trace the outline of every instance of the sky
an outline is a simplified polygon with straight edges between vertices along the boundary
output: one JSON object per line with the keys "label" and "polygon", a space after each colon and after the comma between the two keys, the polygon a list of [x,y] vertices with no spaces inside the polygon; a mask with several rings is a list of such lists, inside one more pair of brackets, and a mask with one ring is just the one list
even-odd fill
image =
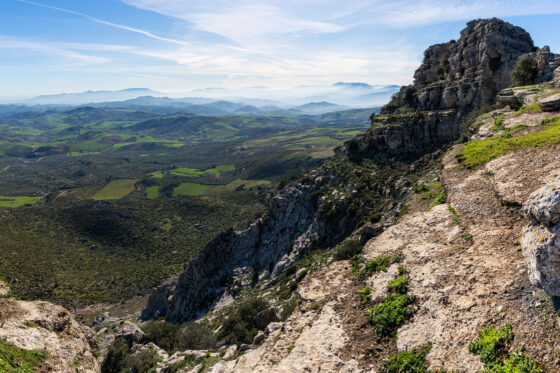
{"label": "sky", "polygon": [[429,45],[456,39],[468,20],[496,16],[530,31],[536,46],[549,45],[553,51],[560,52],[560,0],[472,0],[468,1],[436,0],[197,0],[0,0],[0,97],[22,97],[42,94],[91,90],[114,90],[135,87],[145,87],[164,92],[179,93],[210,87],[235,88],[261,86],[284,88],[302,85],[328,85],[339,81],[375,84],[411,84],[414,71],[419,65],[424,51]]}

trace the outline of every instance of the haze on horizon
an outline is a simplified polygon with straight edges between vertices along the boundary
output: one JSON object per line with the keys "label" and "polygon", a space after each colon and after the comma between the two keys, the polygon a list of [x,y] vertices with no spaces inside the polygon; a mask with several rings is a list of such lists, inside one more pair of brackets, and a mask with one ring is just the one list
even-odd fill
{"label": "haze on horizon", "polygon": [[532,36],[537,46],[549,45],[553,51],[560,51],[560,36],[549,31],[557,26],[557,16],[560,12],[560,2],[552,0],[533,1],[501,0],[446,1],[440,0],[360,0],[342,3],[334,0],[278,1],[239,0],[234,3],[221,0],[194,1],[188,0],[2,0],[0,7],[0,96],[12,97],[93,90],[115,90],[133,87],[145,87],[173,94],[209,87],[232,88],[263,86],[279,89],[302,85],[329,85],[339,81],[368,83],[373,85],[408,84],[421,59],[425,46],[459,37],[459,32],[470,19],[496,16],[526,29]]}

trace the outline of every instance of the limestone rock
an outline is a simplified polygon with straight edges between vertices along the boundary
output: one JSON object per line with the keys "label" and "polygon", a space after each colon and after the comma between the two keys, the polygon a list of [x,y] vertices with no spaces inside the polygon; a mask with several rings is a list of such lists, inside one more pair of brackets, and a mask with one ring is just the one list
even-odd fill
{"label": "limestone rock", "polygon": [[6,296],[10,293],[10,289],[9,287],[4,281],[0,280],[0,297]]}
{"label": "limestone rock", "polygon": [[269,308],[258,313],[255,317],[255,323],[257,327],[259,330],[263,330],[272,322],[277,322],[281,320],[278,317],[274,308]]}
{"label": "limestone rock", "polygon": [[530,225],[523,231],[522,242],[523,251],[528,267],[528,272],[531,283],[541,288],[547,293],[552,296],[560,296],[560,223],[550,228],[536,225]]}
{"label": "limestone rock", "polygon": [[100,373],[100,366],[94,352],[98,349],[97,342],[91,329],[80,325],[64,308],[47,302],[37,301],[16,301],[12,299],[0,299],[0,337],[19,348],[47,351],[48,357],[41,367],[42,371],[47,371],[57,373],[66,373],[78,370],[85,373]]}
{"label": "limestone rock", "polygon": [[234,344],[234,345],[229,346],[226,350],[223,356],[223,359],[226,360],[230,359],[230,358],[234,357],[237,351],[237,345]]}
{"label": "limestone rock", "polygon": [[538,105],[540,109],[546,112],[560,111],[560,94],[556,94],[549,97],[542,98],[538,100]]}
{"label": "limestone rock", "polygon": [[515,95],[513,90],[509,88],[508,88],[499,92],[496,98],[497,103],[500,104],[508,106],[513,110],[517,110],[522,106],[522,102]]}
{"label": "limestone rock", "polygon": [[544,186],[531,194],[529,198],[523,205],[523,212],[537,223],[546,226],[550,226],[560,222],[560,178],[555,178]]}
{"label": "limestone rock", "polygon": [[257,335],[254,337],[253,341],[253,345],[259,345],[265,340],[266,336],[264,332],[260,331],[259,331]]}
{"label": "limestone rock", "polygon": [[126,340],[130,344],[139,343],[143,340],[145,336],[141,329],[135,324],[128,320],[124,322],[124,323],[119,333],[114,338],[122,338]]}

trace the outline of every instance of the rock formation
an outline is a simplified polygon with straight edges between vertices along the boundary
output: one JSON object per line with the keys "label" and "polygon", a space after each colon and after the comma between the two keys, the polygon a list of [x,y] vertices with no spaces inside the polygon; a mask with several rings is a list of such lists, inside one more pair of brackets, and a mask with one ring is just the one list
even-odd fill
{"label": "rock formation", "polygon": [[35,301],[18,301],[11,299],[0,299],[0,338],[22,349],[44,351],[48,353],[46,359],[41,363],[40,371],[59,373],[65,373],[77,371],[88,373],[96,373],[101,371],[96,355],[97,345],[94,334],[89,328],[82,326],[62,307],[47,302]]}
{"label": "rock formation", "polygon": [[380,154],[391,155],[406,153],[417,153],[431,151],[457,139],[461,133],[460,120],[473,109],[493,104],[499,91],[509,86],[511,72],[517,59],[521,56],[536,51],[532,39],[526,31],[501,20],[494,18],[489,20],[478,20],[469,22],[458,40],[432,46],[425,51],[423,64],[415,71],[413,85],[402,87],[399,93],[381,111],[381,115],[373,118],[371,129],[359,135],[345,144],[346,150],[351,154],[375,151]]}
{"label": "rock formation", "polygon": [[524,229],[522,241],[523,250],[529,269],[529,277],[532,283],[544,289],[549,295],[560,296],[560,178],[556,178],[541,188],[534,192],[524,204],[523,209],[524,214],[531,219],[531,224]]}

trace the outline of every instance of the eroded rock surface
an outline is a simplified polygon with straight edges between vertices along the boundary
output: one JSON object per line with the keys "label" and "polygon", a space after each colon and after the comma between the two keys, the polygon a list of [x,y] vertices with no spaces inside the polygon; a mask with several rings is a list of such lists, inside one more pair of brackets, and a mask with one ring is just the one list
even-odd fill
{"label": "eroded rock surface", "polygon": [[98,346],[93,333],[89,328],[79,325],[71,315],[62,307],[47,302],[35,301],[16,301],[12,299],[0,299],[0,338],[8,341],[17,347],[29,350],[48,351],[48,358],[39,366],[39,371],[63,373],[74,372],[96,373],[100,372],[100,365],[94,353]]}
{"label": "eroded rock surface", "polygon": [[524,229],[522,240],[523,250],[529,270],[529,277],[532,283],[542,288],[549,294],[555,296],[560,296],[560,178],[555,178],[539,189],[532,193],[523,206],[523,212],[532,222]]}

